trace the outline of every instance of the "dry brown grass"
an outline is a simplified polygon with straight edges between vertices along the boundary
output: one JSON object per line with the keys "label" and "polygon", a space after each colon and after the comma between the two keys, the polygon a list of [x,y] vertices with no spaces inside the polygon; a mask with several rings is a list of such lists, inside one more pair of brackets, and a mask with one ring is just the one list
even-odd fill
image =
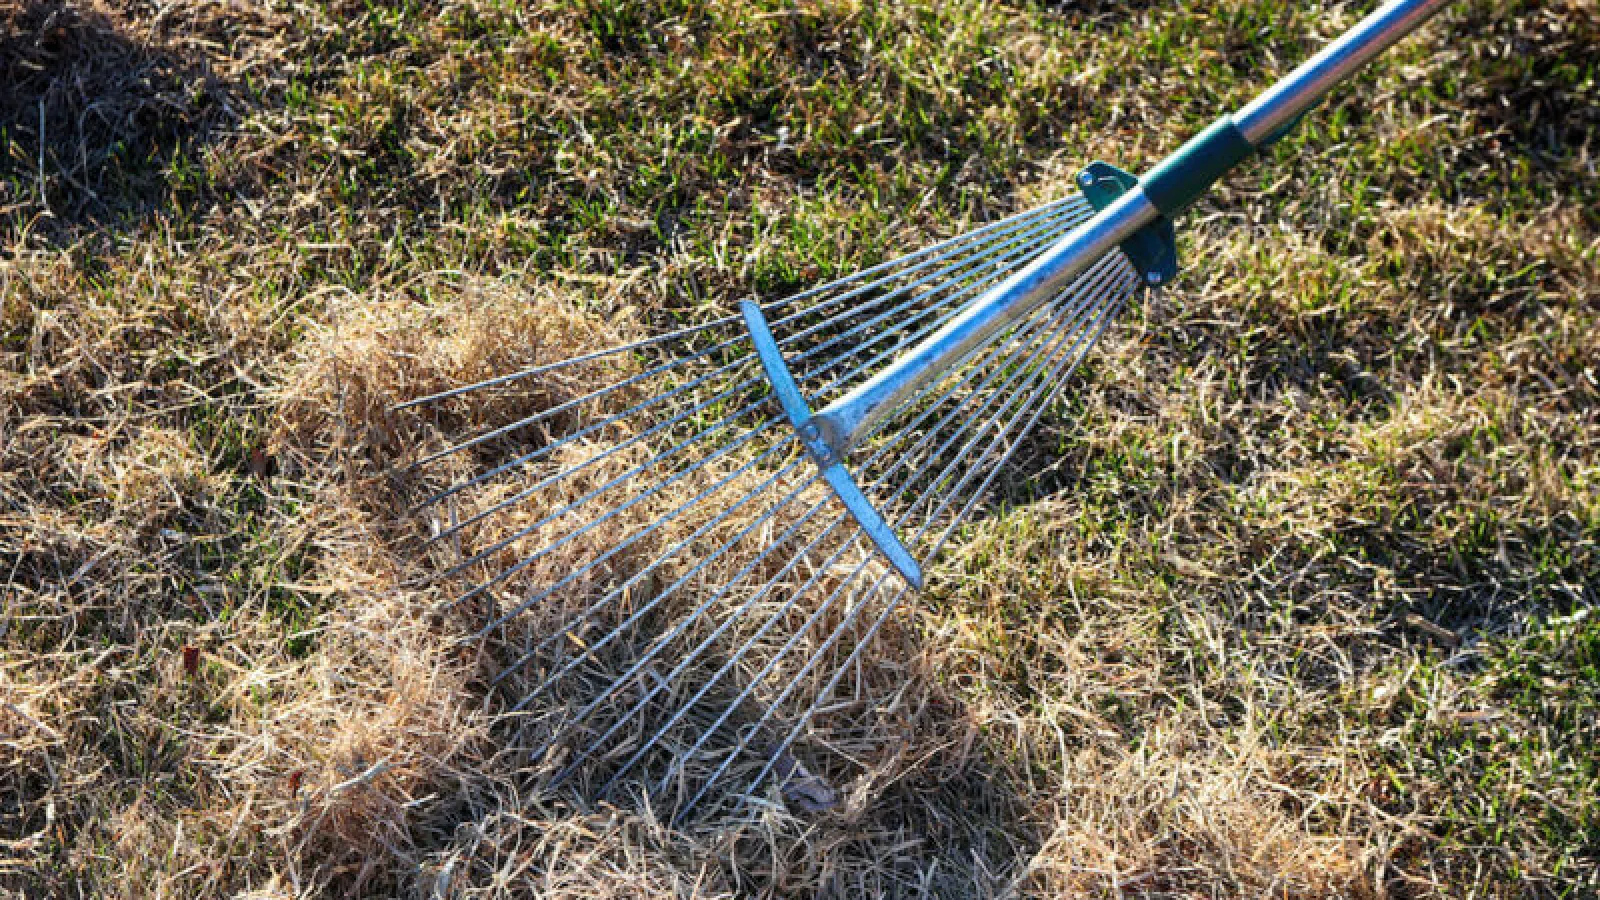
{"label": "dry brown grass", "polygon": [[1124,317],[1006,490],[1015,501],[963,535],[925,598],[893,617],[798,753],[845,798],[826,815],[795,813],[774,793],[680,830],[650,811],[542,795],[486,681],[500,661],[457,643],[469,621],[433,615],[446,594],[404,508],[423,486],[395,480],[393,465],[461,430],[543,409],[582,385],[539,380],[433,417],[392,415],[390,402],[659,328],[659,313],[783,293],[1030,202],[1088,155],[1138,168],[1357,12],[1232,2],[1213,9],[825,3],[781,10],[740,3],[143,4],[0,2],[0,892],[29,896],[1460,896],[1583,896],[1597,893],[1596,601],[1600,563],[1600,276],[1592,141],[1600,18],[1592,1],[1455,8],[1191,218],[1185,281]]}

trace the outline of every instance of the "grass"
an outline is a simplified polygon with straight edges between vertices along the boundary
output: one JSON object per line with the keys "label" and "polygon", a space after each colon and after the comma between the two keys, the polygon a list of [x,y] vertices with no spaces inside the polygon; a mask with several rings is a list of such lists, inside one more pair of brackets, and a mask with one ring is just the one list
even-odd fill
{"label": "grass", "polygon": [[872,649],[904,687],[856,747],[843,808],[817,816],[770,808],[676,832],[645,813],[529,794],[491,736],[484,675],[425,614],[434,601],[393,527],[401,517],[375,462],[404,438],[372,424],[401,387],[495,373],[561,311],[630,308],[642,328],[754,294],[773,298],[1066,193],[1071,171],[1095,157],[1138,171],[1356,19],[1362,8],[1241,0],[1205,6],[610,0],[185,4],[0,0],[0,574],[0,893],[34,896],[863,896],[1600,896],[1600,617],[1600,370],[1600,182],[1594,175],[1600,11],[1591,0],[1458,3],[1335,95],[1299,130],[1200,204],[1179,227],[1184,274],[1113,327],[1009,489],[1009,505],[969,528],[921,602]]}

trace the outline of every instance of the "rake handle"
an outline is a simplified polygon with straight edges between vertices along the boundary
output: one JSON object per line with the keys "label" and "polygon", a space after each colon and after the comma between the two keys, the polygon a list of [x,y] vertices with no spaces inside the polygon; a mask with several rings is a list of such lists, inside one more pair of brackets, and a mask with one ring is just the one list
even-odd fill
{"label": "rake handle", "polygon": [[930,381],[941,377],[965,354],[1050,300],[1078,274],[1141,229],[1181,212],[1227,172],[1286,133],[1327,92],[1445,6],[1448,0],[1390,0],[1238,111],[1222,117],[1152,169],[1136,185],[1042,253],[1035,261],[969,303],[948,323],[863,384],[816,413],[809,421],[837,460],[888,413]]}
{"label": "rake handle", "polygon": [[1449,0],[1396,0],[1383,5],[1231,116],[1226,114],[1156,166],[1140,180],[1145,192],[1160,213],[1172,218],[1203,194],[1217,179],[1256,152],[1263,150],[1293,129],[1303,115],[1335,87],[1442,8]]}

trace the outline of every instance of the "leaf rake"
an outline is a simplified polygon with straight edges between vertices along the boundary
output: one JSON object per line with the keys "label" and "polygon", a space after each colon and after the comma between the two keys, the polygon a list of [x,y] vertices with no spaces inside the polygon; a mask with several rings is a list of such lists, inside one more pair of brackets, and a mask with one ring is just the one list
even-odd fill
{"label": "leaf rake", "polygon": [[[1331,88],[1441,8],[1444,0],[1391,0],[1237,113],[1224,116],[1140,179],[1098,162],[1078,173],[1079,193],[776,302],[740,304],[739,313],[669,328],[640,340],[404,402],[394,409],[439,413],[470,403],[493,407],[494,391],[538,394],[537,410],[411,460],[406,473],[434,488],[419,505],[446,584],[462,586],[442,606],[478,623],[470,642],[492,638],[509,654],[495,677],[528,758],[550,787],[573,781],[590,797],[631,793],[682,820],[714,795],[748,795],[771,779],[809,808],[830,805],[831,790],[793,757],[798,739],[846,745],[863,687],[862,654],[925,580],[923,565],[956,536],[1109,325],[1140,289],[1168,282],[1178,271],[1172,219],[1222,175],[1279,138]],[[744,790],[716,792],[738,774]],[[817,726],[820,716],[844,723],[831,730]]]}

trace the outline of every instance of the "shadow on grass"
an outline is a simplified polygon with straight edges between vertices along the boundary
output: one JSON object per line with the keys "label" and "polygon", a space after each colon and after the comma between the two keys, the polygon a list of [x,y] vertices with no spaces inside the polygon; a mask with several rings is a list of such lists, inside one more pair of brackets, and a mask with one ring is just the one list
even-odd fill
{"label": "shadow on grass", "polygon": [[56,242],[89,228],[126,227],[198,190],[201,179],[191,172],[198,150],[238,117],[241,90],[218,75],[203,55],[153,46],[101,11],[58,0],[23,0],[0,4],[0,128],[0,231],[10,242],[30,233]]}
{"label": "shadow on grass", "polygon": [[[1471,157],[1460,167],[1465,173],[1483,167],[1507,169],[1506,179],[1544,183],[1563,192],[1594,191],[1592,172],[1583,164],[1592,157],[1592,137],[1600,124],[1600,93],[1592,74],[1600,64],[1600,19],[1592,15],[1564,16],[1559,8],[1538,3],[1509,11],[1490,4],[1472,4],[1453,28],[1455,38],[1482,57],[1483,76],[1460,84],[1464,106],[1476,122],[1481,141],[1467,148]],[[1592,204],[1587,206],[1588,219],[1595,223],[1600,213]],[[1516,165],[1520,159],[1531,163],[1531,171]]]}

